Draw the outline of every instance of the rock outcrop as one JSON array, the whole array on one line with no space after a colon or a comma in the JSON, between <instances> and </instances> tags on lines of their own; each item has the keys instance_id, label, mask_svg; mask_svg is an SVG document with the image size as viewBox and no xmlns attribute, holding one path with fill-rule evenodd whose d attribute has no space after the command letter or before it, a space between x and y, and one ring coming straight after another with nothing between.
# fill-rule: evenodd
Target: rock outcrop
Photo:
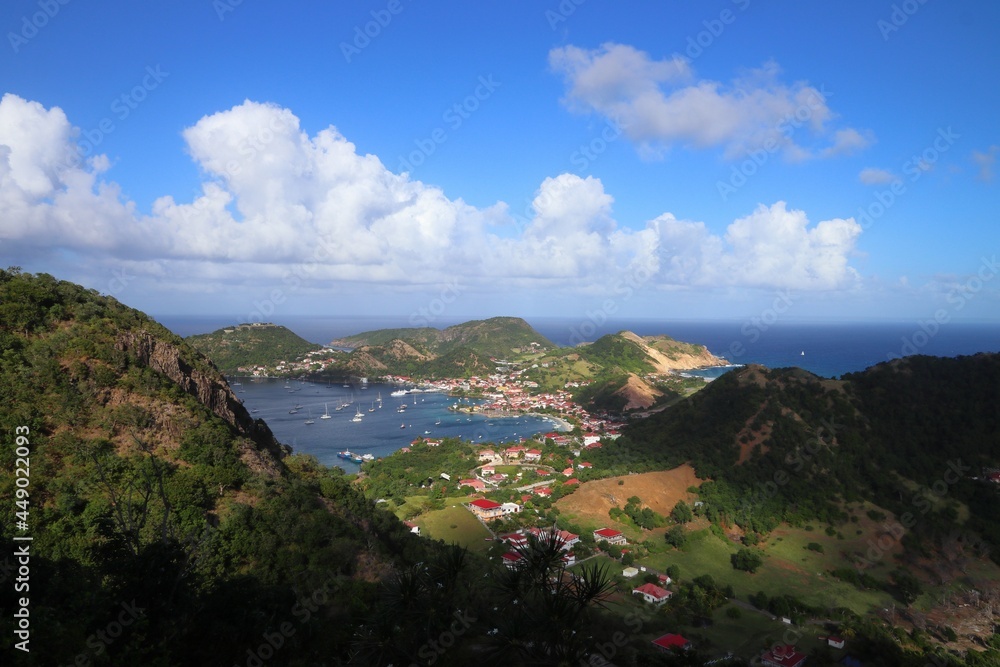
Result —
<instances>
[{"instance_id":1,"label":"rock outcrop","mask_svg":"<svg viewBox=\"0 0 1000 667\"><path fill-rule=\"evenodd\" d=\"M277 460L283 456L282 447L264 421L253 419L219 372L207 373L194 367L184 359L180 349L175 345L160 340L147 331L122 331L116 336L115 347L134 358L137 362L163 374L229 424L241 435L251 440Z\"/></svg>"}]
</instances>

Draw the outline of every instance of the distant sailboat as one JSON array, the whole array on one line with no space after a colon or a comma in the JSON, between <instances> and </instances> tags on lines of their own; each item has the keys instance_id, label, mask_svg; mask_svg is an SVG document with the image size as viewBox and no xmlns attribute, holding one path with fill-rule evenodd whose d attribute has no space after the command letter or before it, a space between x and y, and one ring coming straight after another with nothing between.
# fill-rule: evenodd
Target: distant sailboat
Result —
<instances>
[{"instance_id":1,"label":"distant sailboat","mask_svg":"<svg viewBox=\"0 0 1000 667\"><path fill-rule=\"evenodd\" d=\"M328 403L325 403L325 410L324 414L319 418L323 419L330 419L331 417L329 413Z\"/></svg>"},{"instance_id":2,"label":"distant sailboat","mask_svg":"<svg viewBox=\"0 0 1000 667\"><path fill-rule=\"evenodd\" d=\"M375 411L374 402L373 402L369 410L369 412L373 412Z\"/></svg>"},{"instance_id":3,"label":"distant sailboat","mask_svg":"<svg viewBox=\"0 0 1000 667\"><path fill-rule=\"evenodd\" d=\"M306 425L310 425L316 423L314 422L316 421L311 418L311 411L307 411L308 417L306 421L304 422Z\"/></svg>"},{"instance_id":4,"label":"distant sailboat","mask_svg":"<svg viewBox=\"0 0 1000 667\"><path fill-rule=\"evenodd\" d=\"M382 408L383 404L381 396L379 391L377 398L377 401L379 405L379 408Z\"/></svg>"},{"instance_id":5,"label":"distant sailboat","mask_svg":"<svg viewBox=\"0 0 1000 667\"><path fill-rule=\"evenodd\" d=\"M358 422L362 421L363 417L363 415L360 410L360 405L359 407L358 405L356 414L352 419L353 422Z\"/></svg>"},{"instance_id":6,"label":"distant sailboat","mask_svg":"<svg viewBox=\"0 0 1000 667\"><path fill-rule=\"evenodd\" d=\"M803 351L801 351L800 356L805 356L805 352Z\"/></svg>"}]
</instances>

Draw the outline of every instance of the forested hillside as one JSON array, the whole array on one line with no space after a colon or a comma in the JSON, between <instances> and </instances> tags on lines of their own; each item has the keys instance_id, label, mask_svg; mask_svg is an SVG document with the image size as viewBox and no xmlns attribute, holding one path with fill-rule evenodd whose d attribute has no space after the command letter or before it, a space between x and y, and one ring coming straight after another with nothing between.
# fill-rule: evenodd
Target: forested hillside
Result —
<instances>
[{"instance_id":1,"label":"forested hillside","mask_svg":"<svg viewBox=\"0 0 1000 667\"><path fill-rule=\"evenodd\" d=\"M364 497L338 468L327 468L278 444L265 423L252 420L212 364L185 342L139 312L72 283L10 269L0 272L0 428L6 445L0 449L0 503L6 518L22 511L21 527L4 518L0 535L1 614L7 619L27 608L29 644L7 629L0 640L4 664L152 666L231 665L544 664L549 659L575 665L623 625L597 614L595 598L604 593L599 572L586 592L575 586L540 596L536 585L562 566L557 553L538 548L535 568L508 577L494 565L461 550L415 536L391 514ZM25 587L13 596L14 549L31 546ZM30 464L30 483L17 506L15 467ZM15 461L15 434L28 449L27 464Z\"/></svg>"},{"instance_id":2,"label":"forested hillside","mask_svg":"<svg viewBox=\"0 0 1000 667\"><path fill-rule=\"evenodd\" d=\"M281 361L293 361L312 351L321 350L322 346L307 341L285 327L271 324L240 324L210 333L191 336L186 339L189 343L213 361L218 368L227 373L234 373L239 368L253 365L274 366Z\"/></svg>"}]
</instances>

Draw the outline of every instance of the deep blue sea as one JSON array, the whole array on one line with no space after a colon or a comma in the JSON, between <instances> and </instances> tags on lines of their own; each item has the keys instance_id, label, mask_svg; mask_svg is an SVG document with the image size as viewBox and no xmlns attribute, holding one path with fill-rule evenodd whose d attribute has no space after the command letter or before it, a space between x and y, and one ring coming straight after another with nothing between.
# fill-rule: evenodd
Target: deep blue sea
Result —
<instances>
[{"instance_id":1,"label":"deep blue sea","mask_svg":"<svg viewBox=\"0 0 1000 667\"><path fill-rule=\"evenodd\" d=\"M557 318L526 318L535 329L558 345L570 345L626 329L641 335L665 334L682 341L706 345L711 352L736 364L758 363L773 368L797 366L823 377L839 377L894 358L914 354L953 356L1000 351L1000 324L947 323L936 327L915 322L877 323L801 323L779 322L769 326L762 322L741 321L615 320L599 328L586 321ZM367 390L352 388L363 411L369 409L378 391L382 393L384 408L366 415L360 424L349 421L357 406L334 413L337 401L350 400L351 388L293 383L300 390L289 393L281 381L254 383L244 381L242 397L248 408L258 409L280 440L301 451L313 454L322 462L354 471L358 466L337 459L336 453L346 448L359 453L388 454L428 431L428 437L461 436L472 440L503 441L551 429L553 424L532 418L517 420L458 417L445 409L454 400L437 393L417 394L417 405L410 405L405 416L395 412L399 399L388 399L392 387L373 385ZM310 341L324 344L335 338L373 329L410 326L404 318L291 317L276 321ZM181 317L161 316L157 319L180 336L213 331L235 323L220 317ZM326 402L337 419L320 420ZM729 369L712 369L702 374L714 378ZM288 410L297 403L304 405L300 414L288 415ZM315 425L303 425L308 409L316 421ZM459 321L434 323L442 329Z\"/></svg>"}]
</instances>

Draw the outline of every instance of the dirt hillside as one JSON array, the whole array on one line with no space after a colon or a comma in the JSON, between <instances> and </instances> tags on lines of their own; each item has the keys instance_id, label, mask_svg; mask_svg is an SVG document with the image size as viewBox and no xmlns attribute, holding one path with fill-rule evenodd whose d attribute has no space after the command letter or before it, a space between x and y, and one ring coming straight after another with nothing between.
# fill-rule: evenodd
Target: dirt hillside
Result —
<instances>
[{"instance_id":1,"label":"dirt hillside","mask_svg":"<svg viewBox=\"0 0 1000 667\"><path fill-rule=\"evenodd\" d=\"M614 477L585 483L574 493L557 501L556 505L563 513L571 513L586 527L607 525L610 521L608 511L614 506L623 507L630 496L639 496L644 504L660 514L668 514L680 499L691 504L695 498L694 494L688 493L686 488L699 485L704 481L697 478L692 467L686 464L671 470ZM623 481L622 485L617 484L619 480Z\"/></svg>"}]
</instances>

